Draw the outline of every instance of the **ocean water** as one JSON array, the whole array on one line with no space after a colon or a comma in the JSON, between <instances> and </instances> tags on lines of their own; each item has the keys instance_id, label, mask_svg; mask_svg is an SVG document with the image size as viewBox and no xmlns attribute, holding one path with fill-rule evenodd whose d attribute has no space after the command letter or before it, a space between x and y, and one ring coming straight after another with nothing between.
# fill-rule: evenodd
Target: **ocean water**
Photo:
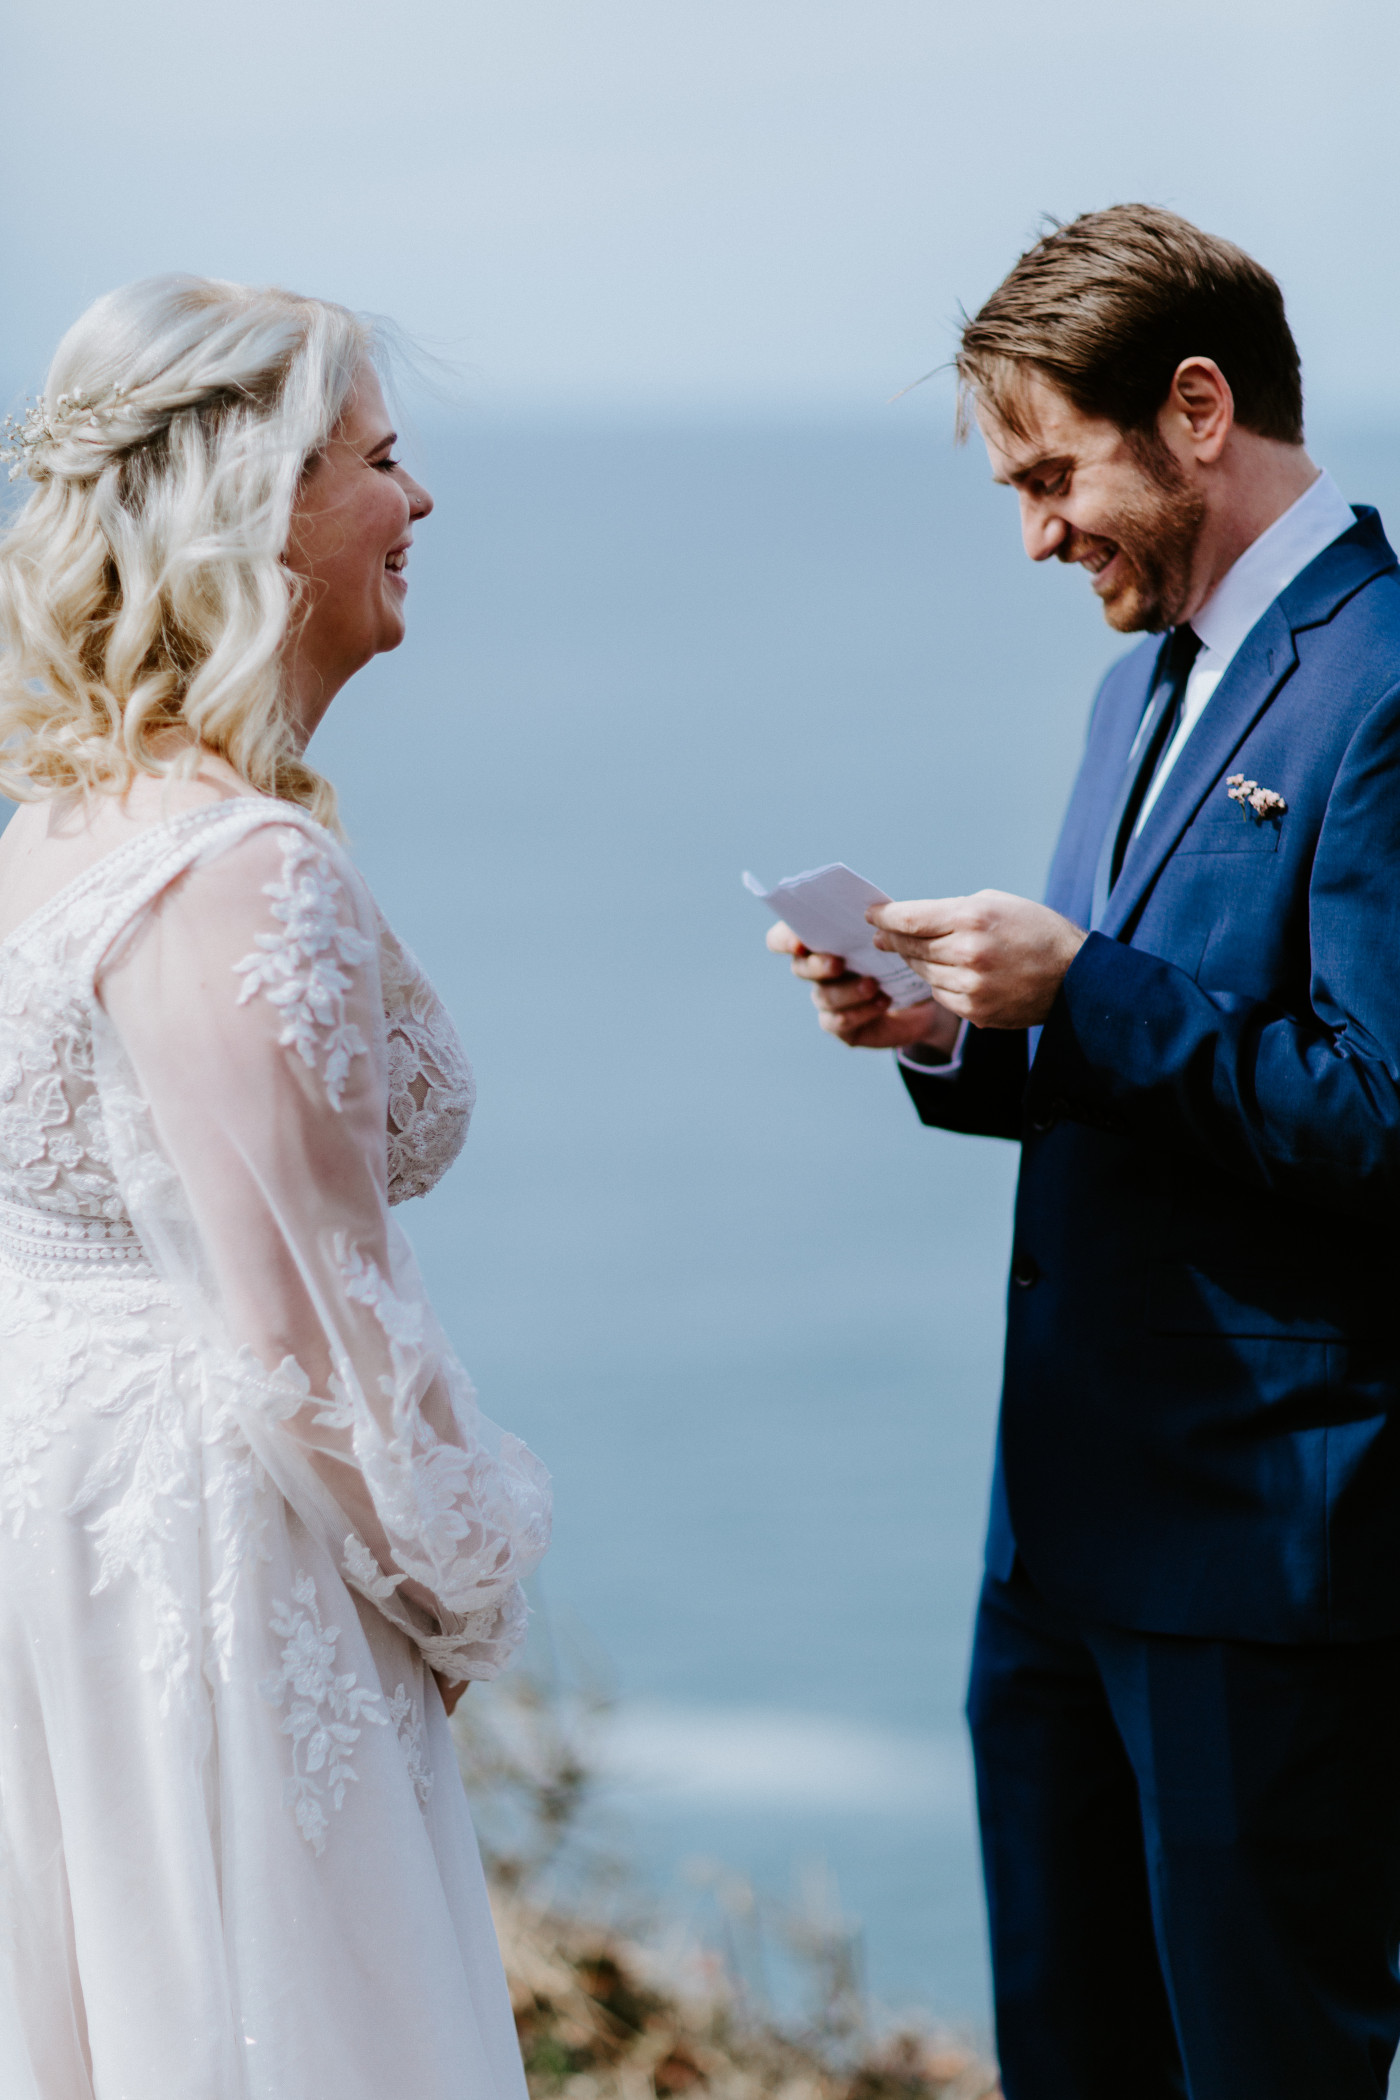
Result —
<instances>
[{"instance_id":1,"label":"ocean water","mask_svg":"<svg viewBox=\"0 0 1400 2100\"><path fill-rule=\"evenodd\" d=\"M340 786L353 845L386 910L449 1000L476 1063L481 1100L464 1160L438 1191L403 1214L440 1310L493 1415L530 1440L555 1473L558 1534L541 1586L542 1625L585 1629L619 1696L605 1751L612 1816L645 1887L683 1911L705 1858L780 1894L822 1861L862 1935L873 1996L985 2029L985 1947L961 1706L995 1418L1014 1148L920 1129L889 1056L850 1052L818 1033L806 993L762 947L767 915L739 885L745 866L770 880L840 857L900 897L1041 886L1096 678L1119 651L1080 574L1023 558L1011 499L916 396L877 421L822 425L557 426L490 420L421 432L409 456L439 500L411 555L410 641L342 694L312 752ZM1400 515L1400 441L1342 431L1320 448L1349 494Z\"/></svg>"}]
</instances>

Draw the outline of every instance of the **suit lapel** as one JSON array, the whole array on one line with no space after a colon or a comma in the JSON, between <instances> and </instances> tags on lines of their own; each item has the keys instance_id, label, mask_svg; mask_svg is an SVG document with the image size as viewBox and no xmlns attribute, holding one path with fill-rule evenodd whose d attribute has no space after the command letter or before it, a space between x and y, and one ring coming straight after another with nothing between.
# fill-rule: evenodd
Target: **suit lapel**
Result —
<instances>
[{"instance_id":1,"label":"suit lapel","mask_svg":"<svg viewBox=\"0 0 1400 2100\"><path fill-rule=\"evenodd\" d=\"M1374 509L1358 505L1356 525L1320 553L1274 601L1238 650L1183 748L1142 831L1130 843L1100 927L1108 937L1127 938L1138 911L1164 863L1254 725L1298 663L1295 633L1328 620L1344 601L1377 575L1397 566Z\"/></svg>"},{"instance_id":2,"label":"suit lapel","mask_svg":"<svg viewBox=\"0 0 1400 2100\"><path fill-rule=\"evenodd\" d=\"M1101 930L1110 937L1122 937L1163 864L1241 744L1297 663L1292 631L1278 601L1274 602L1237 652L1179 755L1141 832L1131 840L1101 921Z\"/></svg>"}]
</instances>

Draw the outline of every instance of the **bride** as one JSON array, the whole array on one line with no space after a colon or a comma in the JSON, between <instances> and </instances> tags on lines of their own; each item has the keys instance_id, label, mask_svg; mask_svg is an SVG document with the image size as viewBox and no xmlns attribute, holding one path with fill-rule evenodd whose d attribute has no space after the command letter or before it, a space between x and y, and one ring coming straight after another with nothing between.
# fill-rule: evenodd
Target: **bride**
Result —
<instances>
[{"instance_id":1,"label":"bride","mask_svg":"<svg viewBox=\"0 0 1400 2100\"><path fill-rule=\"evenodd\" d=\"M407 549L432 502L396 458L367 325L334 304L190 277L160 277L99 299L61 343L41 401L11 433L12 470L34 485L0 548L0 787L21 805L0 841L0 2089L8 2100L517 2100L524 2090L511 2015L444 1706L469 1679L494 1677L523 1636L521 1584L548 1543L548 1477L523 1445L486 1424L433 1316L390 1205L431 1188L461 1149L473 1085L450 1021L345 857L331 789L303 759L308 737L347 678L403 636Z\"/></svg>"}]
</instances>

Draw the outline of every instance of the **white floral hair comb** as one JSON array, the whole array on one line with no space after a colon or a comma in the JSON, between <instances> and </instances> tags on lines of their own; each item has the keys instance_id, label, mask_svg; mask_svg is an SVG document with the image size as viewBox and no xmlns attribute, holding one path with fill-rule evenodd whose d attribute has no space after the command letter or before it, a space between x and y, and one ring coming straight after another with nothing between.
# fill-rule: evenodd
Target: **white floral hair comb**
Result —
<instances>
[{"instance_id":1,"label":"white floral hair comb","mask_svg":"<svg viewBox=\"0 0 1400 2100\"><path fill-rule=\"evenodd\" d=\"M84 434L97 435L122 408L128 388L118 384L100 396L82 392L58 394L51 408L42 398L32 403L19 418L7 414L0 422L0 462L7 464L10 481L32 471L43 450Z\"/></svg>"}]
</instances>

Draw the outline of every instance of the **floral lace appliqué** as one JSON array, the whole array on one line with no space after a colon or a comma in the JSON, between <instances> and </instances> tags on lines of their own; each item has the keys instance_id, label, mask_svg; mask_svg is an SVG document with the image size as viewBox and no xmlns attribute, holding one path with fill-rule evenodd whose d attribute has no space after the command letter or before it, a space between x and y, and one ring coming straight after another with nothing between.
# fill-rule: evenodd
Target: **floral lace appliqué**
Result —
<instances>
[{"instance_id":1,"label":"floral lace appliqu\u00e9","mask_svg":"<svg viewBox=\"0 0 1400 2100\"><path fill-rule=\"evenodd\" d=\"M35 1462L48 1450L53 1440L54 1401L50 1394L38 1389L27 1394L22 1402L0 1415L0 1520L8 1524L14 1537L19 1538L28 1510L40 1508L40 1470Z\"/></svg>"},{"instance_id":2,"label":"floral lace appliqu\u00e9","mask_svg":"<svg viewBox=\"0 0 1400 2100\"><path fill-rule=\"evenodd\" d=\"M349 1243L347 1235L337 1234L334 1243L337 1261L347 1298L365 1307L374 1314L393 1347L404 1351L419 1348L423 1341L423 1307L410 1303L392 1289L373 1258Z\"/></svg>"},{"instance_id":3,"label":"floral lace appliqu\u00e9","mask_svg":"<svg viewBox=\"0 0 1400 2100\"><path fill-rule=\"evenodd\" d=\"M345 887L335 874L329 855L300 832L287 832L280 881L263 886L282 931L256 935L256 951L234 966L244 980L239 1005L262 992L283 1017L279 1043L295 1050L309 1070L320 1070L331 1107L340 1109L350 1064L368 1050L361 1028L346 1018L347 996L354 983L347 970L368 960L375 950L372 941L338 916Z\"/></svg>"},{"instance_id":4,"label":"floral lace appliqu\u00e9","mask_svg":"<svg viewBox=\"0 0 1400 2100\"><path fill-rule=\"evenodd\" d=\"M388 1720L395 1726L408 1773L421 1807L426 1809L435 1779L427 1760L425 1720L419 1703L411 1697L402 1682L387 1703Z\"/></svg>"},{"instance_id":5,"label":"floral lace appliqu\u00e9","mask_svg":"<svg viewBox=\"0 0 1400 2100\"><path fill-rule=\"evenodd\" d=\"M454 1678L493 1677L524 1635L527 1610L517 1581L544 1553L549 1535L548 1476L519 1440L503 1435L493 1454L471 1433L476 1401L463 1375L453 1395L461 1441L439 1436L419 1402L429 1379L451 1380L451 1366L437 1355L422 1304L399 1293L371 1256L342 1232L332 1242L345 1299L371 1311L388 1345L388 1367L376 1381L391 1412L360 1459L397 1568L432 1592L440 1609L442 1631L432 1636L415 1627L413 1636L428 1664ZM350 1538L341 1552L346 1579L377 1602L384 1579L362 1543ZM345 1386L344 1399L352 1418L367 1402Z\"/></svg>"},{"instance_id":6,"label":"floral lace appliqu\u00e9","mask_svg":"<svg viewBox=\"0 0 1400 2100\"><path fill-rule=\"evenodd\" d=\"M294 1605L275 1601L271 1629L283 1642L280 1674L266 1678L259 1689L271 1705L288 1707L280 1728L293 1742L293 1772L284 1783L284 1801L292 1810L299 1830L318 1856L323 1853L329 1826L327 1808L338 1811L343 1806L346 1784L359 1778L351 1762L364 1722L386 1725L389 1720L381 1693L358 1685L355 1672L337 1673L335 1666L339 1628L322 1624L314 1581L299 1570L293 1586Z\"/></svg>"},{"instance_id":7,"label":"floral lace appliqu\u00e9","mask_svg":"<svg viewBox=\"0 0 1400 2100\"><path fill-rule=\"evenodd\" d=\"M111 1425L110 1439L90 1467L65 1511L71 1518L85 1517L98 1560L94 1596L132 1576L147 1600L153 1627L152 1645L141 1664L161 1681L160 1712L167 1713L174 1695L187 1707L195 1697L190 1668L199 1613L184 1581L178 1548L171 1544L201 1500L201 1462L192 1433L185 1396L194 1377L195 1350L188 1341L129 1352L114 1345L100 1324L82 1358L90 1414Z\"/></svg>"},{"instance_id":8,"label":"floral lace appliqu\u00e9","mask_svg":"<svg viewBox=\"0 0 1400 2100\"><path fill-rule=\"evenodd\" d=\"M392 1597L396 1589L407 1579L402 1572L391 1577L384 1575L364 1542L353 1532L346 1537L342 1551L344 1575L365 1595L376 1603Z\"/></svg>"},{"instance_id":9,"label":"floral lace appliqu\u00e9","mask_svg":"<svg viewBox=\"0 0 1400 2100\"><path fill-rule=\"evenodd\" d=\"M388 1059L389 1200L392 1205L422 1194L435 1186L462 1150L475 1101L475 1083L455 1028L417 960L381 919L379 927L379 955Z\"/></svg>"}]
</instances>

